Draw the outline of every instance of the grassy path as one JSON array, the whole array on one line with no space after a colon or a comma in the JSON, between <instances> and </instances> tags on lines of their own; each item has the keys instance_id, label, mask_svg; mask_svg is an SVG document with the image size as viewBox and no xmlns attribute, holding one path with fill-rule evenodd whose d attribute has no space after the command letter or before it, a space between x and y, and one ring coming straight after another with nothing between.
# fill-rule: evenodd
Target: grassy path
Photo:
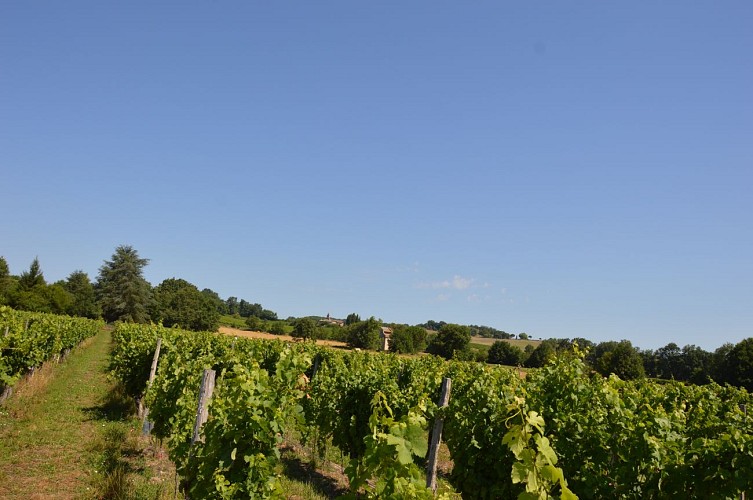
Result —
<instances>
[{"instance_id":1,"label":"grassy path","mask_svg":"<svg viewBox=\"0 0 753 500\"><path fill-rule=\"evenodd\" d=\"M0 409L0 498L83 498L91 495L95 470L92 466L92 447L98 436L97 425L103 426L97 417L102 411L98 407L106 398L111 386L105 373L109 348L110 336L108 332L102 332L77 349L60 365L47 366L34 377L43 379L37 382L34 378Z\"/></svg>"},{"instance_id":2,"label":"grassy path","mask_svg":"<svg viewBox=\"0 0 753 500\"><path fill-rule=\"evenodd\" d=\"M106 493L106 483L110 482L113 470L132 472L137 469L143 475L145 468L129 463L123 469L121 459L125 450L132 456L139 455L143 450L138 449L136 423L129 415L133 403L119 396L106 372L111 338L109 332L103 331L77 349L61 364L51 364L38 371L33 378L19 386L16 394L0 406L0 498L39 499L103 498L111 495ZM123 448L130 443L130 449Z\"/></svg>"}]
</instances>

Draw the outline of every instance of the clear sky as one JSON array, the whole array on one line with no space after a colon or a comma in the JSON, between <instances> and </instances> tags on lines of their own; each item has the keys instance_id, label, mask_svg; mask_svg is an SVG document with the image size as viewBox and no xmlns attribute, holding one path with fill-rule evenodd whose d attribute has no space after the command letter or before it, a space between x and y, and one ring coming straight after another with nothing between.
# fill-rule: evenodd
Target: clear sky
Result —
<instances>
[{"instance_id":1,"label":"clear sky","mask_svg":"<svg viewBox=\"0 0 753 500\"><path fill-rule=\"evenodd\" d=\"M37 256L50 283L82 268L93 279L118 244L130 244L151 261L144 275L154 285L171 276L266 306L283 317L350 313L413 324L430 320L487 325L513 333L526 332L537 338L582 336L596 341L628 339L643 349L674 342L712 349L753 335L753 1L593 2L421 2L89 1L4 1L0 3L0 252L17 275Z\"/></svg>"}]
</instances>

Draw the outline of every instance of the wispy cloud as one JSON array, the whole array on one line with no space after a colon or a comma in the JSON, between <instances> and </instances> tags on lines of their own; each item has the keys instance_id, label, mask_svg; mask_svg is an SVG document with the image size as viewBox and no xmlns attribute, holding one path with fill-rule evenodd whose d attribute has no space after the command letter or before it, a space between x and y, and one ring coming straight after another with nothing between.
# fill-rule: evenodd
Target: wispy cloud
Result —
<instances>
[{"instance_id":1,"label":"wispy cloud","mask_svg":"<svg viewBox=\"0 0 753 500\"><path fill-rule=\"evenodd\" d=\"M457 275L455 275L452 279L432 282L422 282L417 285L418 288L439 289L445 289L464 290L469 288L474 285L475 279L471 278L467 278Z\"/></svg>"}]
</instances>

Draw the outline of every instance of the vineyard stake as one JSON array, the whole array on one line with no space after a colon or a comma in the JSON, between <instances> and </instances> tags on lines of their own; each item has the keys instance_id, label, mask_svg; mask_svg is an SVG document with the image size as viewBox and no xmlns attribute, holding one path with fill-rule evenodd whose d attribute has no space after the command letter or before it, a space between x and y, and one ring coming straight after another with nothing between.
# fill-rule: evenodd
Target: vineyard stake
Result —
<instances>
[{"instance_id":1,"label":"vineyard stake","mask_svg":"<svg viewBox=\"0 0 753 500\"><path fill-rule=\"evenodd\" d=\"M441 416L435 420L433 429L429 452L429 456L427 466L427 488L431 488L436 494L437 486L437 464L438 452L441 441L441 436L444 422ZM439 407L442 408L448 406L451 387L451 378L443 378Z\"/></svg>"},{"instance_id":2,"label":"vineyard stake","mask_svg":"<svg viewBox=\"0 0 753 500\"><path fill-rule=\"evenodd\" d=\"M203 373L202 382L199 396L199 400L195 424L191 443L192 445L197 441L203 441L200 435L201 426L205 423L208 417L208 407L215 385L215 371L210 369L205 369Z\"/></svg>"},{"instance_id":3,"label":"vineyard stake","mask_svg":"<svg viewBox=\"0 0 753 500\"><path fill-rule=\"evenodd\" d=\"M154 425L148 419L149 409L144 406L143 397L139 402L139 414L143 416L142 435L149 435ZM147 391L152 384L155 377L161 346L161 338L158 338L149 376L147 383Z\"/></svg>"}]
</instances>

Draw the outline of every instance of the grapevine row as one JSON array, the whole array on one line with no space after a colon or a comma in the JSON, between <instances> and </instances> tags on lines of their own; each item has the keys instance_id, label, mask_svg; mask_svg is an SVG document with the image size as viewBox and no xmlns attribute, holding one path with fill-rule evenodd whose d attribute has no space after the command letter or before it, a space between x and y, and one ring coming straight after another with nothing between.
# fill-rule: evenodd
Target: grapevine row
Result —
<instances>
[{"instance_id":1,"label":"grapevine row","mask_svg":"<svg viewBox=\"0 0 753 500\"><path fill-rule=\"evenodd\" d=\"M197 498L267 497L279 493L275 472L282 436L289 425L319 440L328 439L353 459L353 482L363 484L363 471L379 471L394 479L381 490L395 492L399 478L379 465L387 443L413 451L396 455L406 471L416 471L402 461L421 461L413 429L418 423L444 417L444 437L454 464L449 480L464 498L506 498L576 494L581 498L646 498L651 497L732 498L753 487L753 424L741 409L752 401L745 389L675 383L627 382L590 373L577 351L523 377L507 369L471 363L446 362L433 357L403 358L388 354L334 351L307 343L290 345L277 341L234 339L210 333L193 333L152 326L122 325L117 329L112 368L137 398L143 391L157 337L163 339L157 377L145 396L156 435L169 440L171 453L190 495ZM191 448L190 441L202 369L213 368L219 375L202 443ZM453 388L449 406L441 409L436 406L443 377L452 378ZM409 482L412 497L425 494Z\"/></svg>"},{"instance_id":2,"label":"grapevine row","mask_svg":"<svg viewBox=\"0 0 753 500\"><path fill-rule=\"evenodd\" d=\"M7 387L11 387L21 376L52 358L63 354L83 341L99 332L104 325L102 321L32 312L18 311L5 306L0 306L0 394Z\"/></svg>"}]
</instances>

